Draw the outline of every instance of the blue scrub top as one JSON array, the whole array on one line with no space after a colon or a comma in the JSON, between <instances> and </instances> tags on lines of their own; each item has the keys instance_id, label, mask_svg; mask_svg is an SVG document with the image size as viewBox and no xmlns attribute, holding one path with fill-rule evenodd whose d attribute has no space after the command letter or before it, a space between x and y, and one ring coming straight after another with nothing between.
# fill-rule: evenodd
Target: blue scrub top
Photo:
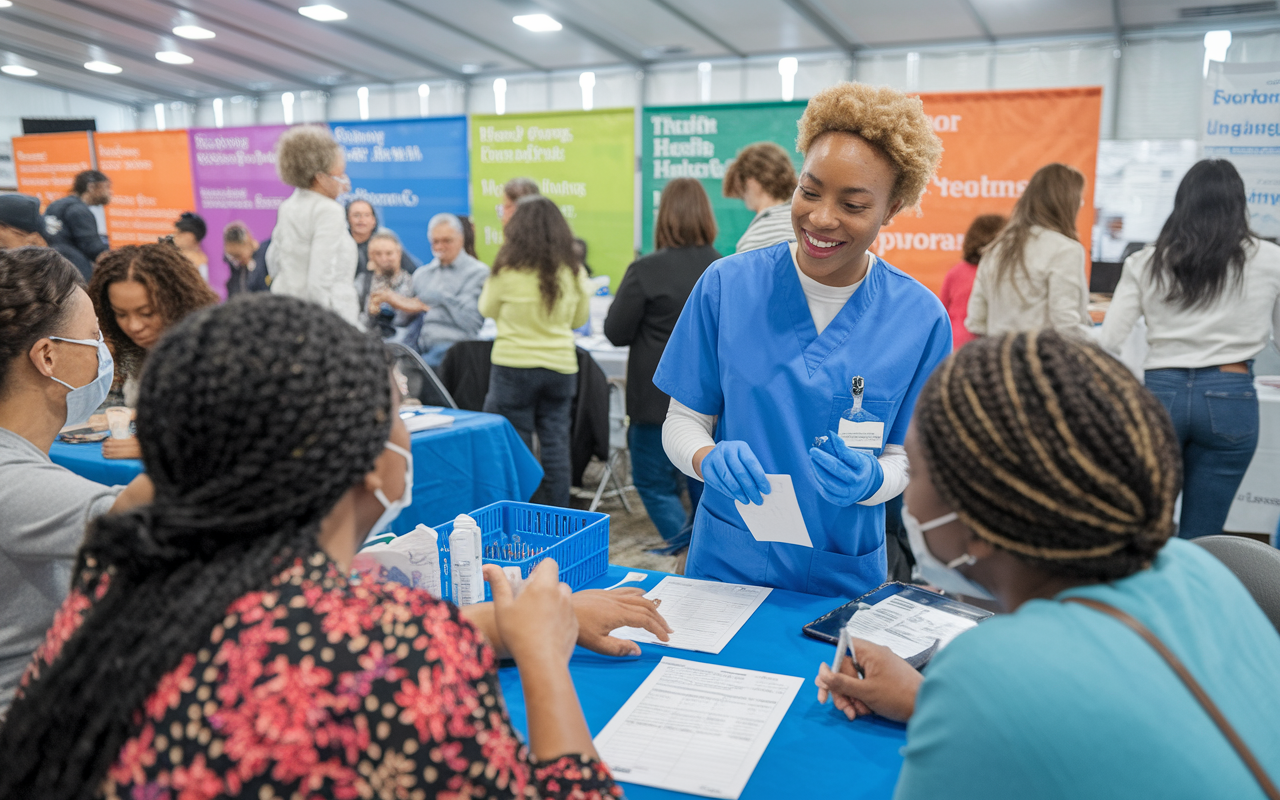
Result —
<instances>
[{"instance_id":1,"label":"blue scrub top","mask_svg":"<svg viewBox=\"0 0 1280 800\"><path fill-rule=\"evenodd\" d=\"M1010 615L994 617L958 637L928 665L909 727L905 760L895 796L896 800L1061 800L1202 799L1263 800L1263 793L1227 740L1163 659L1133 631L1103 613L1078 605L1034 599ZM1235 575L1198 545L1175 538L1163 546L1152 567L1116 582L1069 590L1059 595L1088 597L1119 607L1143 623L1182 661L1275 781L1280 781L1280 637Z\"/></svg>"},{"instance_id":2,"label":"blue scrub top","mask_svg":"<svg viewBox=\"0 0 1280 800\"><path fill-rule=\"evenodd\" d=\"M772 587L825 596L853 598L881 584L886 576L884 505L837 507L820 496L808 453L814 438L837 428L842 413L852 405L851 378L861 375L865 381L863 408L885 424L885 444L902 444L918 393L931 373L952 349L949 316L935 295L914 279L874 256L865 280L822 334L818 335L787 242L772 247L729 256L711 265L692 291L653 378L659 389L699 413L719 416L715 441L739 440L747 442L768 474L790 474L814 548L756 541L747 530L731 497L707 487L697 513L686 571L690 576Z\"/></svg>"}]
</instances>

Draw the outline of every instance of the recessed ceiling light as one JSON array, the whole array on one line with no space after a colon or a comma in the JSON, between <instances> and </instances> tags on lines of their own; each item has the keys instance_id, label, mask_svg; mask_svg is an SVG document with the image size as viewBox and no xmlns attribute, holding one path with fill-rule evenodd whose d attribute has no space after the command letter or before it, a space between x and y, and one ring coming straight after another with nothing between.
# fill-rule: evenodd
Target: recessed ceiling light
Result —
<instances>
[{"instance_id":1,"label":"recessed ceiling light","mask_svg":"<svg viewBox=\"0 0 1280 800\"><path fill-rule=\"evenodd\" d=\"M21 65L5 65L0 67L0 72L10 75L20 77L32 77L38 75L38 71Z\"/></svg>"},{"instance_id":2,"label":"recessed ceiling light","mask_svg":"<svg viewBox=\"0 0 1280 800\"><path fill-rule=\"evenodd\" d=\"M514 23L531 31L538 32L550 32L562 30L562 25L553 18L545 14L533 14L531 15L519 15L512 18Z\"/></svg>"},{"instance_id":3,"label":"recessed ceiling light","mask_svg":"<svg viewBox=\"0 0 1280 800\"><path fill-rule=\"evenodd\" d=\"M216 34L212 31L206 29L195 25L182 25L172 29L174 34L187 39L198 40L215 38Z\"/></svg>"},{"instance_id":4,"label":"recessed ceiling light","mask_svg":"<svg viewBox=\"0 0 1280 800\"><path fill-rule=\"evenodd\" d=\"M84 67L91 71L107 74L118 74L122 72L122 68L116 65L101 61L94 60L85 63Z\"/></svg>"},{"instance_id":5,"label":"recessed ceiling light","mask_svg":"<svg viewBox=\"0 0 1280 800\"><path fill-rule=\"evenodd\" d=\"M165 63L177 65L185 65L193 63L194 59L188 55L175 51L162 51L155 54L156 59Z\"/></svg>"},{"instance_id":6,"label":"recessed ceiling light","mask_svg":"<svg viewBox=\"0 0 1280 800\"><path fill-rule=\"evenodd\" d=\"M348 16L346 12L327 4L316 4L318 5L305 6L298 9L300 14L314 20L327 22L347 19Z\"/></svg>"},{"instance_id":7,"label":"recessed ceiling light","mask_svg":"<svg viewBox=\"0 0 1280 800\"><path fill-rule=\"evenodd\" d=\"M468 63L461 66L461 71L465 74L475 74L481 72L481 65Z\"/></svg>"},{"instance_id":8,"label":"recessed ceiling light","mask_svg":"<svg viewBox=\"0 0 1280 800\"><path fill-rule=\"evenodd\" d=\"M0 8L7 8L12 6L12 0L0 0Z\"/></svg>"}]
</instances>

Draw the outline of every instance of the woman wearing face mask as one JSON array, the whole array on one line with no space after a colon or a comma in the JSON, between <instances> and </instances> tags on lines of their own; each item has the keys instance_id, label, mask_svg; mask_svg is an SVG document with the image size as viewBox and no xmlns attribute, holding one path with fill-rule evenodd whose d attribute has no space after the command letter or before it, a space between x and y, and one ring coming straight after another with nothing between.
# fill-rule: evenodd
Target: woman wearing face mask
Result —
<instances>
[{"instance_id":1,"label":"woman wearing face mask","mask_svg":"<svg viewBox=\"0 0 1280 800\"><path fill-rule=\"evenodd\" d=\"M353 325L357 324L359 304L354 281L357 262L357 244L348 232L344 209L335 199L351 189L350 182L345 173L345 156L342 148L324 127L302 125L290 129L279 139L277 168L282 182L295 187L295 192L280 205L266 258L273 293L299 297L331 310Z\"/></svg>"},{"instance_id":2,"label":"woman wearing face mask","mask_svg":"<svg viewBox=\"0 0 1280 800\"><path fill-rule=\"evenodd\" d=\"M485 568L497 602L460 609L399 585L352 585L346 580L352 558L369 532L389 522L411 499L410 435L395 410L399 401L383 346L320 308L294 299L257 295L200 312L174 328L151 355L140 392L139 440L156 485L155 502L137 512L104 518L92 529L78 560L73 588L0 731L0 797L133 798L174 791L223 798L428 796L598 798L620 794L596 757L566 666L575 640L603 652L639 652L635 645L606 638L613 626L637 624L664 631L653 604L638 594L583 593L573 596L557 582L555 562L540 564L516 600L499 569ZM529 754L508 722L495 673L496 657L506 653L519 664L529 718Z\"/></svg>"},{"instance_id":3,"label":"woman wearing face mask","mask_svg":"<svg viewBox=\"0 0 1280 800\"><path fill-rule=\"evenodd\" d=\"M929 663L924 678L885 648L855 639L856 659L866 676L859 679L851 664L838 675L822 667L817 682L850 718L872 712L908 722L905 760L895 798L1005 799L1261 798L1260 781L1158 649L1104 608L1076 602L1104 603L1137 621L1187 669L1273 781L1280 777L1280 694L1275 684L1280 638L1239 580L1205 550L1171 536L1173 506L1182 480L1175 432L1161 404L1120 364L1093 345L1052 331L982 338L963 347L934 374L920 396L907 445L913 469L904 515L924 578L944 589L994 597L1007 612L961 634Z\"/></svg>"},{"instance_id":4,"label":"woman wearing face mask","mask_svg":"<svg viewBox=\"0 0 1280 800\"><path fill-rule=\"evenodd\" d=\"M85 422L105 397L112 381L113 364L76 267L49 248L26 247L0 252L0 718L5 713L26 664L52 622L59 603L66 594L72 561L83 539L87 523L105 512L124 510L150 499L150 481L141 475L128 488L104 486L82 478L50 461L47 452L62 426Z\"/></svg>"},{"instance_id":5,"label":"woman wearing face mask","mask_svg":"<svg viewBox=\"0 0 1280 800\"><path fill-rule=\"evenodd\" d=\"M813 97L799 123L798 148L806 157L790 209L798 240L727 257L710 266L693 290L658 365L653 384L673 399L663 429L663 447L674 465L705 484L688 554L687 575L831 596L856 597L886 580L884 502L898 495L907 483L907 462L902 445L915 398L929 373L952 348L946 311L928 288L868 252L882 225L918 201L940 158L941 146L919 100L887 88L842 83ZM755 540L734 503L761 503L770 490L769 474L789 474L813 547Z\"/></svg>"}]
</instances>

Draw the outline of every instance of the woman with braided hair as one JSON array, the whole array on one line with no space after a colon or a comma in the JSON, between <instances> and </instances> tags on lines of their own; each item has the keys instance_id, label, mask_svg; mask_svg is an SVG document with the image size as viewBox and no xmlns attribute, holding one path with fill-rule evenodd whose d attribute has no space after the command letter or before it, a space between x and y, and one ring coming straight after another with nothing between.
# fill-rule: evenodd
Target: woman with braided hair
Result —
<instances>
[{"instance_id":1,"label":"woman with braided hair","mask_svg":"<svg viewBox=\"0 0 1280 800\"><path fill-rule=\"evenodd\" d=\"M935 372L921 393L906 444L913 470L903 514L923 576L943 588L991 596L1008 612L961 634L931 660L924 678L888 649L858 639L853 643L860 672L846 659L839 675L821 666L816 683L850 719L870 712L910 723L896 799L1002 800L1263 798L1262 781L1280 779L1280 695L1275 680L1280 638L1240 581L1207 551L1171 536L1173 508L1181 480L1178 446L1167 412L1122 364L1078 337L1043 331L980 338L958 351ZM1156 646L1161 645L1183 664L1259 763L1255 773ZM1144 627L1157 644L1137 633Z\"/></svg>"},{"instance_id":2,"label":"woman with braided hair","mask_svg":"<svg viewBox=\"0 0 1280 800\"><path fill-rule=\"evenodd\" d=\"M172 241L162 241L154 244L126 246L104 254L96 267L88 288L97 318L101 321L104 337L118 364L111 393L105 404L136 407L139 378L147 353L168 329L192 312L217 303L218 298L196 268ZM103 440L103 455L107 458L140 458L136 437Z\"/></svg>"},{"instance_id":3,"label":"woman with braided hair","mask_svg":"<svg viewBox=\"0 0 1280 800\"><path fill-rule=\"evenodd\" d=\"M84 423L107 393L114 367L77 267L54 250L42 247L23 247L0 252L0 717L9 705L24 668L48 628L67 590L72 563L90 521L109 511L121 511L150 500L150 480L143 474L126 488L102 486L53 463L47 453L63 425Z\"/></svg>"},{"instance_id":4,"label":"woman with braided hair","mask_svg":"<svg viewBox=\"0 0 1280 800\"><path fill-rule=\"evenodd\" d=\"M395 410L399 401L383 346L314 304L292 298L256 294L192 315L170 331L150 355L140 389L138 439L156 487L154 503L135 512L106 517L93 527L76 563L74 586L28 671L0 734L0 799L328 797L602 797L620 794L593 749L566 666L575 640L605 652L636 652L606 635L617 625L641 624L658 631L661 618L643 596L601 600L588 610L557 581L554 561L539 565L516 600L499 569L485 568L497 602L460 611L405 586L353 586L346 577L358 545L409 500L410 436ZM510 727L498 689L495 653L513 655L522 672L535 766Z\"/></svg>"}]
</instances>

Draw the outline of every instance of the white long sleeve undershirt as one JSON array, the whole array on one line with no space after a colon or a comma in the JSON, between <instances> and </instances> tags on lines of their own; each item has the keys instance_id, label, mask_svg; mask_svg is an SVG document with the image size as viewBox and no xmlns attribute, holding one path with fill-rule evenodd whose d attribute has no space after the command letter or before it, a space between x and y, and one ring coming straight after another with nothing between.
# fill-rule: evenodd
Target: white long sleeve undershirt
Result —
<instances>
[{"instance_id":1,"label":"white long sleeve undershirt","mask_svg":"<svg viewBox=\"0 0 1280 800\"><path fill-rule=\"evenodd\" d=\"M663 447L671 462L685 474L696 479L700 479L693 467L693 458L699 449L715 445L714 432L718 417L699 413L672 398L663 428ZM861 284L861 281L849 287L827 287L805 276L797 267L797 271L815 326L820 334ZM910 477L909 463L904 448L900 445L887 444L877 459L883 471L883 481L880 488L870 497L860 503L867 506L877 505L895 497L905 489ZM872 257L868 268L874 268L876 259ZM792 243L792 254L794 262L796 245Z\"/></svg>"}]
</instances>

